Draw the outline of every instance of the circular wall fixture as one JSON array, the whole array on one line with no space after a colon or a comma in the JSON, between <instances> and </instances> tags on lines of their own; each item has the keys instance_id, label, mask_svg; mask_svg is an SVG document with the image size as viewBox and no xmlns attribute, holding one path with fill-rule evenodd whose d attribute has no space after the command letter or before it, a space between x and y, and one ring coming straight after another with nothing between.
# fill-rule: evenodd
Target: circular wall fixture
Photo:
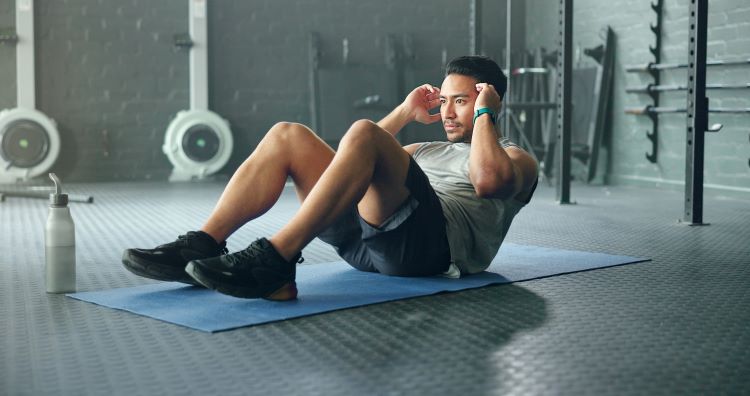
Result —
<instances>
[{"instance_id":1,"label":"circular wall fixture","mask_svg":"<svg viewBox=\"0 0 750 396\"><path fill-rule=\"evenodd\" d=\"M233 148L233 139L228 122L216 114L208 110L186 110L178 113L167 129L162 149L174 166L170 181L201 179L218 171L228 162Z\"/></svg>"},{"instance_id":2,"label":"circular wall fixture","mask_svg":"<svg viewBox=\"0 0 750 396\"><path fill-rule=\"evenodd\" d=\"M60 151L60 139L55 122L39 111L26 108L3 109L0 113L0 182L15 182L21 180L26 180L45 173L54 163L57 159Z\"/></svg>"}]
</instances>

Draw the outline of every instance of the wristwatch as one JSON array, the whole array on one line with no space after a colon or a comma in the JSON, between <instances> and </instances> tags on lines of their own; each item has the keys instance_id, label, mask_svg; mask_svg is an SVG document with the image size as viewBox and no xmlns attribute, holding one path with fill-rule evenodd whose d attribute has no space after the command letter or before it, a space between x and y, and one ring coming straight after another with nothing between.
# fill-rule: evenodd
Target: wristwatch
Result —
<instances>
[{"instance_id":1,"label":"wristwatch","mask_svg":"<svg viewBox=\"0 0 750 396\"><path fill-rule=\"evenodd\" d=\"M489 114L493 126L496 122L497 115L489 108L485 107L483 108L477 109L474 114L473 121L473 123L475 123L477 118L482 115L485 114Z\"/></svg>"}]
</instances>

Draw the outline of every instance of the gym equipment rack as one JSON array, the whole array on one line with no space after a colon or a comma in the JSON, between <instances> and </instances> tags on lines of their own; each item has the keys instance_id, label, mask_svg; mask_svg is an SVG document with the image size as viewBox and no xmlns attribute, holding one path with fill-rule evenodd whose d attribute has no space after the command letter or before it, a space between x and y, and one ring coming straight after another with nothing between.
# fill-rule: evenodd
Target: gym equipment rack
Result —
<instances>
[{"instance_id":1,"label":"gym equipment rack","mask_svg":"<svg viewBox=\"0 0 750 396\"><path fill-rule=\"evenodd\" d=\"M750 84L706 84L706 67L750 65L750 59L742 60L706 60L708 0L694 0L690 2L689 27L689 47L687 63L662 64L657 62L625 67L627 72L645 72L654 73L663 70L687 69L687 85L659 85L658 81L644 87L626 88L627 93L647 93L655 98L659 92L672 91L687 91L687 104L686 108L672 107L660 107L656 104L637 108L625 108L625 114L646 115L655 121L660 113L687 113L686 138L686 153L685 166L686 170L684 208L682 222L689 225L704 225L703 220L703 184L705 132L718 132L722 127L721 123L708 126L708 113L743 114L750 114L750 108L710 108L706 93L707 89L723 90L730 89L750 89ZM655 162L657 145L653 138L654 146L653 157L647 156L651 162Z\"/></svg>"},{"instance_id":2,"label":"gym equipment rack","mask_svg":"<svg viewBox=\"0 0 750 396\"><path fill-rule=\"evenodd\" d=\"M663 24L662 20L663 0L657 0L657 3L651 3L651 8L656 15L656 23L649 26L655 37L655 46L649 46L649 50L654 58L654 63L650 63L649 65L659 64L661 57L661 33ZM659 120L655 113L647 113L652 121L652 128L651 132L646 131L646 136L650 141L652 146L651 153L646 153L647 160L652 163L656 163L658 156L658 144ZM660 69L647 67L647 71L651 74L654 82L648 86L660 86ZM659 108L659 91L647 90L646 93L648 93L652 100L652 107Z\"/></svg>"}]
</instances>

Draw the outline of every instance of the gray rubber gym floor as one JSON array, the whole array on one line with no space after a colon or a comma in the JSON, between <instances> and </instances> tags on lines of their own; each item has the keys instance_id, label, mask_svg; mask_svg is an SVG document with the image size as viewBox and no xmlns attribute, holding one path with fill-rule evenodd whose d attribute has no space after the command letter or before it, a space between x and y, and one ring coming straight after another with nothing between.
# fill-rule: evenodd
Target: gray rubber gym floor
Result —
<instances>
[{"instance_id":1,"label":"gray rubber gym floor","mask_svg":"<svg viewBox=\"0 0 750 396\"><path fill-rule=\"evenodd\" d=\"M183 395L282 395L595 394L746 394L750 392L750 208L747 201L707 194L704 219L713 225L697 228L677 224L682 214L683 192L629 187L590 187L574 185L572 195L578 205L556 205L552 188L541 186L534 201L517 218L507 239L511 242L654 258L649 262L358 308L214 334L209 334L44 292L43 229L47 211L44 200L11 198L0 204L0 395ZM199 227L222 191L221 183L187 184L137 183L74 185L71 191L95 195L95 204L71 204L77 231L79 291L133 286L153 282L127 273L120 265L121 251L127 247L149 247L172 240L182 232ZM233 251L279 228L298 206L289 188L277 208L239 231L228 243ZM337 259L333 251L317 240L305 250L306 266Z\"/></svg>"}]
</instances>

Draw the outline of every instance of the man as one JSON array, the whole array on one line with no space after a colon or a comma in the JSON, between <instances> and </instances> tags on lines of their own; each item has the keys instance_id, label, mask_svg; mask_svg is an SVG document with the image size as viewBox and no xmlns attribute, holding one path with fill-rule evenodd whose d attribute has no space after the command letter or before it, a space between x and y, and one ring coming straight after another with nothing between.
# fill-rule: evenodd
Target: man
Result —
<instances>
[{"instance_id":1,"label":"man","mask_svg":"<svg viewBox=\"0 0 750 396\"><path fill-rule=\"evenodd\" d=\"M342 139L336 153L309 129L300 124L280 123L271 128L250 156L233 175L210 217L199 231L193 231L155 249L127 249L122 262L133 273L150 278L201 285L232 296L282 301L296 298L295 267L301 260L301 250L316 237L334 246L340 256L356 269L398 276L457 276L483 271L497 252L514 216L530 199L537 181L537 164L528 153L499 135L495 123L507 81L497 64L485 56L458 57L448 64L441 88L425 84L413 90L397 108L377 124L367 120L356 121ZM292 219L273 236L256 240L247 249L227 255L225 239L247 222L265 213L279 198L288 176L292 178L302 205ZM441 120L449 142L416 143L401 148L394 136L409 122L433 123ZM428 112L440 106L439 115Z\"/></svg>"}]
</instances>

